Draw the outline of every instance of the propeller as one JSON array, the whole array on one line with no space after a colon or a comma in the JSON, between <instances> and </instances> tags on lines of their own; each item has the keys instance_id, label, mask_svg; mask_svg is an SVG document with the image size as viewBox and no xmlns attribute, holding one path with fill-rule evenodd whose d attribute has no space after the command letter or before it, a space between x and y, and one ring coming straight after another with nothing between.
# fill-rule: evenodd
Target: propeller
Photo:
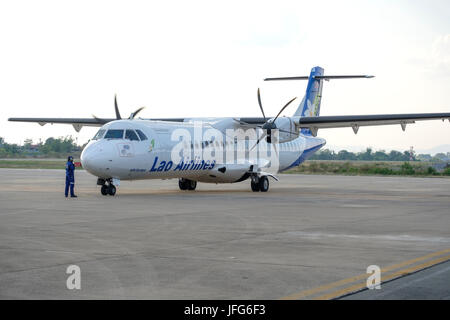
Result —
<instances>
[{"instance_id":1,"label":"propeller","mask_svg":"<svg viewBox=\"0 0 450 320\"><path fill-rule=\"evenodd\" d=\"M266 130L265 131L261 137L259 137L256 143L252 148L252 149L256 147L260 142L263 139L267 136L267 140L266 138L267 143L272 143L272 130L273 130L277 129L281 132L289 133L292 134L297 135L297 133L295 133L281 129L277 128L275 122L277 119L281 114L296 98L296 97L292 99L283 106L275 118L267 120L262 106L260 94L260 90L258 87L257 96L259 105L265 121L266 121L260 128L264 130Z\"/></svg>"},{"instance_id":2,"label":"propeller","mask_svg":"<svg viewBox=\"0 0 450 320\"><path fill-rule=\"evenodd\" d=\"M129 118L127 118L131 120L135 118L137 114L145 108L146 107L141 107L137 109L137 110L130 114Z\"/></svg>"},{"instance_id":3,"label":"propeller","mask_svg":"<svg viewBox=\"0 0 450 320\"><path fill-rule=\"evenodd\" d=\"M117 120L122 120L118 106L117 99L117 95L115 95L114 100L114 105L116 117ZM131 120L132 120L136 117L138 113L142 111L145 107L141 107L131 113L128 119ZM109 121L105 119L99 118L92 114L92 117L98 121L99 122L104 124L108 122L110 122Z\"/></svg>"},{"instance_id":4,"label":"propeller","mask_svg":"<svg viewBox=\"0 0 450 320\"><path fill-rule=\"evenodd\" d=\"M100 118L96 117L93 113L92 116L92 117L100 123L105 124L108 122L110 121Z\"/></svg>"},{"instance_id":5,"label":"propeller","mask_svg":"<svg viewBox=\"0 0 450 320\"><path fill-rule=\"evenodd\" d=\"M266 117L262 106L260 94L260 88L258 88L257 93L258 102L260 107L260 109L263 115L264 119L264 121L266 121Z\"/></svg>"},{"instance_id":6,"label":"propeller","mask_svg":"<svg viewBox=\"0 0 450 320\"><path fill-rule=\"evenodd\" d=\"M121 120L122 119L120 114L117 102L117 95L115 94L114 102L115 108L116 118L117 120Z\"/></svg>"}]
</instances>

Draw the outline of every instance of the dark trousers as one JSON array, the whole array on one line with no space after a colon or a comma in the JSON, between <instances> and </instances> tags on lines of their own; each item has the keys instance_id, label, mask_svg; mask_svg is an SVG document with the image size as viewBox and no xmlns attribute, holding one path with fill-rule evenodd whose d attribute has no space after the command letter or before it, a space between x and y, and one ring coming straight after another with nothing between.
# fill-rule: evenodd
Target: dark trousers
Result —
<instances>
[{"instance_id":1,"label":"dark trousers","mask_svg":"<svg viewBox=\"0 0 450 320\"><path fill-rule=\"evenodd\" d=\"M65 194L66 198L68 195L69 189L70 187L70 195L73 196L74 196L74 181L70 179L67 176L66 179L65 190Z\"/></svg>"}]
</instances>

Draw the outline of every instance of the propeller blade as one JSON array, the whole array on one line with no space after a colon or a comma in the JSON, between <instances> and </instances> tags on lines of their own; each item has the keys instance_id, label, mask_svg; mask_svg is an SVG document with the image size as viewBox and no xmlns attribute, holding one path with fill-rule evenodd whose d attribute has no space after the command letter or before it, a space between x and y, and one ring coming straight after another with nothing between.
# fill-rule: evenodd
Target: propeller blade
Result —
<instances>
[{"instance_id":1,"label":"propeller blade","mask_svg":"<svg viewBox=\"0 0 450 320\"><path fill-rule=\"evenodd\" d=\"M105 124L109 121L106 120L101 118L99 118L92 114L92 117L100 123Z\"/></svg>"},{"instance_id":2,"label":"propeller blade","mask_svg":"<svg viewBox=\"0 0 450 320\"><path fill-rule=\"evenodd\" d=\"M131 114L129 118L130 120L135 118L137 114L145 108L146 107L142 107L138 109L132 113Z\"/></svg>"},{"instance_id":3,"label":"propeller blade","mask_svg":"<svg viewBox=\"0 0 450 320\"><path fill-rule=\"evenodd\" d=\"M264 132L262 136L258 138L257 142L255 144L250 150L251 151L258 145L260 141L264 139L267 135L267 132Z\"/></svg>"},{"instance_id":4,"label":"propeller blade","mask_svg":"<svg viewBox=\"0 0 450 320\"><path fill-rule=\"evenodd\" d=\"M117 99L117 95L115 95L115 99L114 100L115 104L115 108L116 118L117 120L121 120L122 119L118 108Z\"/></svg>"},{"instance_id":5,"label":"propeller blade","mask_svg":"<svg viewBox=\"0 0 450 320\"><path fill-rule=\"evenodd\" d=\"M297 97L296 97L292 99L279 111L279 112L272 122L276 122L275 121L280 115L288 105L294 101Z\"/></svg>"},{"instance_id":6,"label":"propeller blade","mask_svg":"<svg viewBox=\"0 0 450 320\"><path fill-rule=\"evenodd\" d=\"M266 117L262 106L260 94L260 90L258 87L257 94L258 102L262 113L264 118L264 121L266 121Z\"/></svg>"},{"instance_id":7,"label":"propeller blade","mask_svg":"<svg viewBox=\"0 0 450 320\"><path fill-rule=\"evenodd\" d=\"M276 143L272 143L271 145L273 146L275 153L278 159L279 159L279 155L276 145Z\"/></svg>"}]
</instances>

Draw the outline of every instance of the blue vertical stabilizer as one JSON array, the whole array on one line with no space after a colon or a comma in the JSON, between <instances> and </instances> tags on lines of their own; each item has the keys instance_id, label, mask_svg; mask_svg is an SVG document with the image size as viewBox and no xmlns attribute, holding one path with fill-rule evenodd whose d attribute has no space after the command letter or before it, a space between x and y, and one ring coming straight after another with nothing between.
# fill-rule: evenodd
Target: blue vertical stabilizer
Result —
<instances>
[{"instance_id":1,"label":"blue vertical stabilizer","mask_svg":"<svg viewBox=\"0 0 450 320\"><path fill-rule=\"evenodd\" d=\"M310 75L308 79L308 83L305 95L294 115L295 116L309 117L314 116L319 116L320 112L320 107L322 94L323 82L324 69L320 67L314 67L311 71ZM302 129L300 133L307 135L311 135L311 131L308 129ZM315 78L319 76L321 78Z\"/></svg>"}]
</instances>

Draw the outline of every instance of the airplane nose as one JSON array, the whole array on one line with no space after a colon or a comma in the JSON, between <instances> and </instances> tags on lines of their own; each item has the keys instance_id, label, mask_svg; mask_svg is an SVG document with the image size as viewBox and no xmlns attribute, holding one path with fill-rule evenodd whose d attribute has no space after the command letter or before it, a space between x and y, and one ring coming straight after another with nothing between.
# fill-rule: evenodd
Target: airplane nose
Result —
<instances>
[{"instance_id":1,"label":"airplane nose","mask_svg":"<svg viewBox=\"0 0 450 320\"><path fill-rule=\"evenodd\" d=\"M111 178L112 172L116 172L116 162L117 152L114 144L107 141L97 141L87 145L83 151L80 158L83 168L90 173L98 177L105 178Z\"/></svg>"},{"instance_id":2,"label":"airplane nose","mask_svg":"<svg viewBox=\"0 0 450 320\"><path fill-rule=\"evenodd\" d=\"M82 165L82 167L88 171L90 171L90 168L92 168L92 159L93 153L90 146L87 146L82 152L80 158Z\"/></svg>"},{"instance_id":3,"label":"airplane nose","mask_svg":"<svg viewBox=\"0 0 450 320\"><path fill-rule=\"evenodd\" d=\"M97 176L101 175L102 167L102 163L100 154L102 153L96 144L92 145L88 146L83 150L80 158L83 168L92 174L96 175Z\"/></svg>"}]
</instances>

